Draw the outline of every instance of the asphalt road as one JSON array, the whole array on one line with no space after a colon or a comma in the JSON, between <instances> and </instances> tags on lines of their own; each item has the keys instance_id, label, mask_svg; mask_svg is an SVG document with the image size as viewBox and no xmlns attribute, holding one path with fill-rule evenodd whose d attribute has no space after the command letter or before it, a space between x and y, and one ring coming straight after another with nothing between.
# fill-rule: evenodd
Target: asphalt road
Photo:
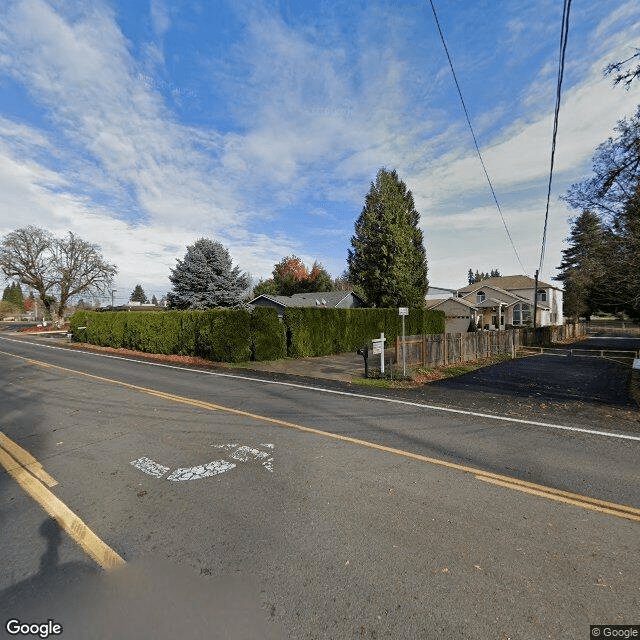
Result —
<instances>
[{"instance_id":1,"label":"asphalt road","mask_svg":"<svg viewBox=\"0 0 640 640\"><path fill-rule=\"evenodd\" d=\"M466 412L456 391L457 412L353 394L348 384L319 390L285 382L140 363L0 338L1 431L35 457L58 483L49 489L128 564L124 570L102 573L69 533L61 530L7 473L0 473L0 616L42 621L52 618L64 625L63 638L100 637L96 630L110 629L113 637L454 638L588 638L590 623L640 623L639 517L629 519L604 513L578 496L587 496L640 508L637 464L640 434L606 423L600 435L582 421L503 419ZM517 490L510 477L578 494L569 500ZM204 473L210 476L187 480L176 479Z\"/></svg>"}]
</instances>

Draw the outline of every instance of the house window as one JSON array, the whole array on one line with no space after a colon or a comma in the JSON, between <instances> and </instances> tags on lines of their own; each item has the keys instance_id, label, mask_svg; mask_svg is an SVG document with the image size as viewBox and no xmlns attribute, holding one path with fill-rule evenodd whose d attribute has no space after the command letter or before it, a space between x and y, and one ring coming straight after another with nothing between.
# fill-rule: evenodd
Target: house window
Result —
<instances>
[{"instance_id":1,"label":"house window","mask_svg":"<svg viewBox=\"0 0 640 640\"><path fill-rule=\"evenodd\" d=\"M537 292L537 301L542 302L546 302L547 300L547 293L545 289L538 289Z\"/></svg>"},{"instance_id":2,"label":"house window","mask_svg":"<svg viewBox=\"0 0 640 640\"><path fill-rule=\"evenodd\" d=\"M478 291L476 295L476 303L479 304L485 301L486 297L486 295L484 291Z\"/></svg>"},{"instance_id":3,"label":"house window","mask_svg":"<svg viewBox=\"0 0 640 640\"><path fill-rule=\"evenodd\" d=\"M531 321L531 305L524 303L517 303L513 309L513 325L524 325Z\"/></svg>"}]
</instances>

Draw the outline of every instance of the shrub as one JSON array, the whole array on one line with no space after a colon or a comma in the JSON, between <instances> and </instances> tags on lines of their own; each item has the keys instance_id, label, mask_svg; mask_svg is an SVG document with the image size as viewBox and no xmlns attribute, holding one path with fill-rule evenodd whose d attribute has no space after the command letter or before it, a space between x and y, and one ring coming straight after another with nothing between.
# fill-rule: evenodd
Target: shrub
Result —
<instances>
[{"instance_id":1,"label":"shrub","mask_svg":"<svg viewBox=\"0 0 640 640\"><path fill-rule=\"evenodd\" d=\"M287 350L290 357L320 356L356 350L384 332L388 347L402 331L402 321L397 309L337 309L315 308L287 308L282 318L287 329ZM405 335L413 335L443 333L445 329L445 314L441 311L434 311L418 308L411 310L405 321Z\"/></svg>"},{"instance_id":2,"label":"shrub","mask_svg":"<svg viewBox=\"0 0 640 640\"><path fill-rule=\"evenodd\" d=\"M251 354L252 360L272 360L286 357L287 353L287 347L286 328L279 318L276 309L267 307L255 307L251 313L250 323L251 343Z\"/></svg>"}]
</instances>

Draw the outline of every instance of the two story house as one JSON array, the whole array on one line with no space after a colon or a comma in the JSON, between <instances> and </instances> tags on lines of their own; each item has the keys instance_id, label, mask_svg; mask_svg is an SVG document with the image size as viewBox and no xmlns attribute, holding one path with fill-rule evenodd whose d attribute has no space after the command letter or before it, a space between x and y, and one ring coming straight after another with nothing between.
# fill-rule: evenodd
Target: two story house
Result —
<instances>
[{"instance_id":1,"label":"two story house","mask_svg":"<svg viewBox=\"0 0 640 640\"><path fill-rule=\"evenodd\" d=\"M479 328L503 329L508 325L516 327L533 325L534 298L537 298L536 325L541 326L563 324L562 290L550 284L539 281L536 290L534 278L522 275L514 275L489 278L461 288L447 298L434 299L427 295L426 307L442 310L447 314L447 332L462 332L466 331L472 319Z\"/></svg>"}]
</instances>

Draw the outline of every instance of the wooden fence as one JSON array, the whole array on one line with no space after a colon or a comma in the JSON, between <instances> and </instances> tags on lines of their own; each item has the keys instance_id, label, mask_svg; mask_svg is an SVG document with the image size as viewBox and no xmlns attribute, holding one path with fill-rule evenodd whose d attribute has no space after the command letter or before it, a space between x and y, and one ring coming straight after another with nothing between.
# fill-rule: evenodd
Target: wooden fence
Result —
<instances>
[{"instance_id":1,"label":"wooden fence","mask_svg":"<svg viewBox=\"0 0 640 640\"><path fill-rule=\"evenodd\" d=\"M513 354L519 347L540 345L580 336L585 334L586 328L584 324L578 325L563 325L556 327L542 327L535 329L515 329L500 331L485 331L461 333L452 333L405 337L405 361L407 366L422 366L431 367L473 360L494 355ZM395 343L395 363L402 363L402 341L400 337Z\"/></svg>"},{"instance_id":2,"label":"wooden fence","mask_svg":"<svg viewBox=\"0 0 640 640\"><path fill-rule=\"evenodd\" d=\"M593 320L587 323L587 331L591 334L614 334L633 337L640 337L640 327L638 324L631 322L597 320Z\"/></svg>"}]
</instances>

